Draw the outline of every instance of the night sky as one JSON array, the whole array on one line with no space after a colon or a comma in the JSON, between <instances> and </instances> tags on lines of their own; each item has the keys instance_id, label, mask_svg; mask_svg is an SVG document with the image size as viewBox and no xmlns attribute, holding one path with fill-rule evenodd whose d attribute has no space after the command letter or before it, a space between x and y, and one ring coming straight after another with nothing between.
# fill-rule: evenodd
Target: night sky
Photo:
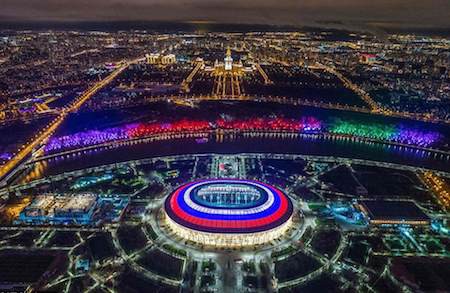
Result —
<instances>
[{"instance_id":1,"label":"night sky","mask_svg":"<svg viewBox=\"0 0 450 293\"><path fill-rule=\"evenodd\" d=\"M341 22L348 24L362 23L390 25L394 23L403 26L431 26L450 27L450 0L0 0L0 19L4 21L130 21L138 20L147 21L208 21L232 23L299 24L303 25L316 22L335 23Z\"/></svg>"}]
</instances>

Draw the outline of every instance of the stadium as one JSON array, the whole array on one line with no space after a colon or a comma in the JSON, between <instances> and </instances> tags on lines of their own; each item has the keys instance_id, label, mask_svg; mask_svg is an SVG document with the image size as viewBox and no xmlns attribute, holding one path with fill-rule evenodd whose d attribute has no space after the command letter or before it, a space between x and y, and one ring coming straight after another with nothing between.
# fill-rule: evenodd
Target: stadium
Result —
<instances>
[{"instance_id":1,"label":"stadium","mask_svg":"<svg viewBox=\"0 0 450 293\"><path fill-rule=\"evenodd\" d=\"M265 244L283 235L292 223L293 205L289 198L280 190L267 184L257 181L234 179L216 179L191 182L176 189L165 201L165 219L170 229L180 237L198 244L229 248Z\"/></svg>"}]
</instances>

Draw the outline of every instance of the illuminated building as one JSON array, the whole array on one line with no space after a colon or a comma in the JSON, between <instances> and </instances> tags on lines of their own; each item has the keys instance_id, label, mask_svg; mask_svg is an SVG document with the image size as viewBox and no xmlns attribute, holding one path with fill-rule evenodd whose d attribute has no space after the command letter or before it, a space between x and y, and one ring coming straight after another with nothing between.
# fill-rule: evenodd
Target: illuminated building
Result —
<instances>
[{"instance_id":1,"label":"illuminated building","mask_svg":"<svg viewBox=\"0 0 450 293\"><path fill-rule=\"evenodd\" d=\"M227 48L226 57L224 58L225 70L232 70L233 66L233 59L231 55L231 51L230 48Z\"/></svg>"},{"instance_id":2,"label":"illuminated building","mask_svg":"<svg viewBox=\"0 0 450 293\"><path fill-rule=\"evenodd\" d=\"M377 60L377 56L373 54L361 54L360 57L360 62L362 63L369 64L373 63Z\"/></svg>"},{"instance_id":3,"label":"illuminated building","mask_svg":"<svg viewBox=\"0 0 450 293\"><path fill-rule=\"evenodd\" d=\"M36 197L19 215L18 220L23 223L42 224L48 223L55 224L66 224L70 223L79 224L89 224L91 220L97 205L97 196L90 194L77 194L79 195L69 196L41 195Z\"/></svg>"},{"instance_id":4,"label":"illuminated building","mask_svg":"<svg viewBox=\"0 0 450 293\"><path fill-rule=\"evenodd\" d=\"M165 65L172 64L176 63L176 56L173 54L169 54L164 56L161 58L161 64Z\"/></svg>"},{"instance_id":5,"label":"illuminated building","mask_svg":"<svg viewBox=\"0 0 450 293\"><path fill-rule=\"evenodd\" d=\"M238 247L263 244L271 241L283 235L290 226L292 220L293 206L289 198L282 192L274 187L261 182L247 180L229 179L216 179L214 180L205 180L189 183L178 188L166 199L164 208L166 216L165 220L171 230L184 239L192 241L201 245L209 245L219 247Z\"/></svg>"},{"instance_id":6,"label":"illuminated building","mask_svg":"<svg viewBox=\"0 0 450 293\"><path fill-rule=\"evenodd\" d=\"M81 194L74 194L62 195L48 194L36 196L26 207L22 209L16 221L17 223L34 224L39 225L43 224L66 225L97 225L103 222L115 222L119 221L129 202L129 197L125 196L115 195L99 196L89 193L83 193Z\"/></svg>"},{"instance_id":7,"label":"illuminated building","mask_svg":"<svg viewBox=\"0 0 450 293\"><path fill-rule=\"evenodd\" d=\"M158 63L160 58L160 54L154 53L150 53L152 54L146 54L146 57L145 55L148 64L156 64Z\"/></svg>"},{"instance_id":8,"label":"illuminated building","mask_svg":"<svg viewBox=\"0 0 450 293\"><path fill-rule=\"evenodd\" d=\"M158 64L167 65L176 63L176 56L173 54L169 54L162 56L161 54L157 53L150 53L152 54L147 54L145 55L147 63L150 64Z\"/></svg>"}]
</instances>

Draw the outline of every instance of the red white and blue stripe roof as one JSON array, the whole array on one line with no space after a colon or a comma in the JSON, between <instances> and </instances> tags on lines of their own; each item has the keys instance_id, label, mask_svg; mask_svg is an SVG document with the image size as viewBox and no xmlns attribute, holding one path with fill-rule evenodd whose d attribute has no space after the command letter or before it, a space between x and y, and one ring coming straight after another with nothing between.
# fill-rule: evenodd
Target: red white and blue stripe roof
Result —
<instances>
[{"instance_id":1,"label":"red white and blue stripe roof","mask_svg":"<svg viewBox=\"0 0 450 293\"><path fill-rule=\"evenodd\" d=\"M237 179L211 179L192 182L182 186L175 190L165 201L165 209L168 216L178 224L194 230L213 233L252 233L270 230L283 224L291 217L293 210L292 202L283 192L272 186L258 181ZM252 193L252 200L235 202L229 202L226 196L227 190L240 193L238 198L242 198L245 194ZM223 197L217 201L205 200L205 193L214 189L219 190L224 190L225 198L225 203ZM253 196L257 190L258 196ZM199 195L201 192L203 196Z\"/></svg>"}]
</instances>

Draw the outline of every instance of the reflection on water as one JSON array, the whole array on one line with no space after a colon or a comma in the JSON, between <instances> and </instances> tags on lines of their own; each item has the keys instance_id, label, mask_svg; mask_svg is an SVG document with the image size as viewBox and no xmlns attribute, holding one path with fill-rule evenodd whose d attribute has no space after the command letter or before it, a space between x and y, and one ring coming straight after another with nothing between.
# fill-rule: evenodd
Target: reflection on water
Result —
<instances>
[{"instance_id":1,"label":"reflection on water","mask_svg":"<svg viewBox=\"0 0 450 293\"><path fill-rule=\"evenodd\" d=\"M160 156L172 155L218 153L228 154L249 153L278 153L326 156L332 156L348 158L362 159L415 166L450 172L450 163L449 158L439 154L431 154L421 150L403 147L367 142L333 139L316 139L312 138L294 139L259 138L237 138L220 142L210 140L199 143L194 139L178 139L167 141L159 141L119 147L106 150L95 150L85 151L80 154L72 154L64 158L49 159L45 170L39 168L39 176L44 176L58 174L64 172L118 162Z\"/></svg>"}]
</instances>

